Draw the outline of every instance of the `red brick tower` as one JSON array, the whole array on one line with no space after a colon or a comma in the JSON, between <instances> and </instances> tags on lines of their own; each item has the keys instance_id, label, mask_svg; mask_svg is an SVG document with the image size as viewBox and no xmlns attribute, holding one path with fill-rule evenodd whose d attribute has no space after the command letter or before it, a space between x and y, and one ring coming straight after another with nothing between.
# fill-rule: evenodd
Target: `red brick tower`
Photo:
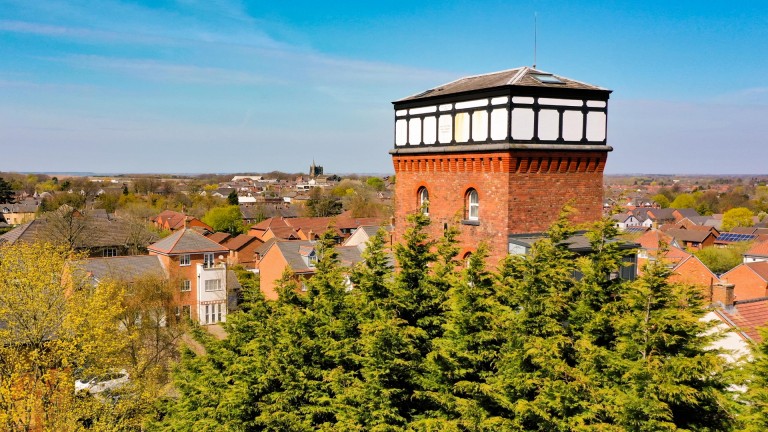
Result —
<instances>
[{"instance_id":1,"label":"red brick tower","mask_svg":"<svg viewBox=\"0 0 768 432\"><path fill-rule=\"evenodd\" d=\"M606 144L607 102L612 91L527 67L522 68L463 78L394 102L395 112L395 146L391 151L396 177L395 240L400 239L409 213L419 211L423 202L427 202L433 235L438 236L447 225L459 227L463 255L476 249L479 241L487 241L491 248L491 258L494 263L509 252L509 235L542 232L555 220L561 207L570 202L578 211L574 222L594 221L602 216L603 172L610 146Z\"/></svg>"}]
</instances>

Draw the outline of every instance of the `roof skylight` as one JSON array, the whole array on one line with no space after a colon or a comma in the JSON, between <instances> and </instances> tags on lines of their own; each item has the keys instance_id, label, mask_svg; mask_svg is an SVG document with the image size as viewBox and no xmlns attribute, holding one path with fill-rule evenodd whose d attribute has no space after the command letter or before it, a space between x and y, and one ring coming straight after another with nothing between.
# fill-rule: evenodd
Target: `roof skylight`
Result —
<instances>
[{"instance_id":1,"label":"roof skylight","mask_svg":"<svg viewBox=\"0 0 768 432\"><path fill-rule=\"evenodd\" d=\"M532 74L532 77L539 81L540 82L546 84L566 84L558 78L552 75L538 74Z\"/></svg>"}]
</instances>

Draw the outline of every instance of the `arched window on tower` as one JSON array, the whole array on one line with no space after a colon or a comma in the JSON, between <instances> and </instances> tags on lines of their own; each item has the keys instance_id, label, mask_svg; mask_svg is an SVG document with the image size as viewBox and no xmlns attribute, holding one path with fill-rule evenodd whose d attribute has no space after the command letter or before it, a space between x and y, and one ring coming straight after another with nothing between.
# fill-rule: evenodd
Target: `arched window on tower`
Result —
<instances>
[{"instance_id":1,"label":"arched window on tower","mask_svg":"<svg viewBox=\"0 0 768 432\"><path fill-rule=\"evenodd\" d=\"M426 187L420 187L418 191L418 201L420 209L425 215L429 215L429 193Z\"/></svg>"},{"instance_id":2,"label":"arched window on tower","mask_svg":"<svg viewBox=\"0 0 768 432\"><path fill-rule=\"evenodd\" d=\"M475 221L479 220L479 199L478 194L476 190L471 188L466 193L465 200L466 204L466 219L471 221Z\"/></svg>"}]
</instances>

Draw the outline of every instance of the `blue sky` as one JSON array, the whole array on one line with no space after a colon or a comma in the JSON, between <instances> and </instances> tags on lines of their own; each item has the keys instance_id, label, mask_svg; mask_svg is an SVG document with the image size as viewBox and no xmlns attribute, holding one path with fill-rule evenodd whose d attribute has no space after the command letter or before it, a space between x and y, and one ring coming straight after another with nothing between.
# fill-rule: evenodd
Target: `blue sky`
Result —
<instances>
[{"instance_id":1,"label":"blue sky","mask_svg":"<svg viewBox=\"0 0 768 432\"><path fill-rule=\"evenodd\" d=\"M0 0L0 171L189 172L304 171L313 158L329 172L391 173L393 114L391 101L460 77L532 64L533 60L533 16L538 15L538 68L612 89L607 140L615 149L608 160L607 173L766 174L768 151L768 1L717 2L711 1L480 1L427 2L409 1L361 2L190 0L148 2L111 0L69 1Z\"/></svg>"}]
</instances>

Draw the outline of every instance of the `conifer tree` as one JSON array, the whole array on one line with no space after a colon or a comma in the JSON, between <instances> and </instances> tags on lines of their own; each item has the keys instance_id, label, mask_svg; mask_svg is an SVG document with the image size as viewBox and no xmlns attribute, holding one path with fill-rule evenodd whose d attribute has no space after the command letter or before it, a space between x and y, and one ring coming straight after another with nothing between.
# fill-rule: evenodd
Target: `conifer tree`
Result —
<instances>
[{"instance_id":1,"label":"conifer tree","mask_svg":"<svg viewBox=\"0 0 768 432\"><path fill-rule=\"evenodd\" d=\"M496 294L496 281L485 265L488 255L487 245L481 244L477 251L469 257L466 268L460 278L456 279L448 295L446 316L443 336L434 341L433 349L428 358L428 365L434 381L434 389L430 394L440 406L440 413L418 423L424 427L438 427L442 429L476 430L500 428L504 424L492 416L493 409L490 398L484 392L488 390L487 380L495 373L495 366L503 335L496 326L496 318L501 311Z\"/></svg>"},{"instance_id":2,"label":"conifer tree","mask_svg":"<svg viewBox=\"0 0 768 432\"><path fill-rule=\"evenodd\" d=\"M615 424L631 430L653 431L668 430L721 431L730 430L734 424L733 399L728 390L728 367L717 349L709 349L713 340L722 336L719 332L709 332L713 324L702 320L704 310L699 288L667 282L671 271L663 261L655 261L646 266L642 277L620 295L618 313L613 316L617 337L613 350L611 384L619 388L618 397L613 400L616 406Z\"/></svg>"},{"instance_id":3,"label":"conifer tree","mask_svg":"<svg viewBox=\"0 0 768 432\"><path fill-rule=\"evenodd\" d=\"M743 397L746 404L745 414L742 420L743 427L739 430L746 432L755 432L768 430L768 328L764 328L759 331L762 337L762 341L754 346L752 353L754 357L751 362L746 365L747 389Z\"/></svg>"}]
</instances>

